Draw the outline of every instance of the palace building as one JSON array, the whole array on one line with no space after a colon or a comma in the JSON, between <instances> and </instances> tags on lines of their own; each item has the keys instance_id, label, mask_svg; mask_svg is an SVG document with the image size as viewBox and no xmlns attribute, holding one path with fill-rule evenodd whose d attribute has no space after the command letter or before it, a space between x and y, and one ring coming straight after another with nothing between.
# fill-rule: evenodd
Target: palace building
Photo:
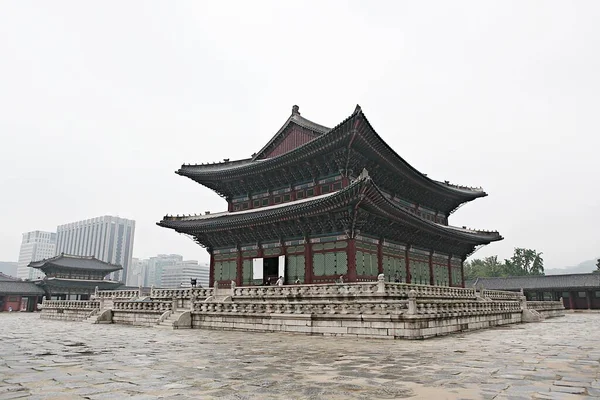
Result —
<instances>
[{"instance_id":1,"label":"palace building","mask_svg":"<svg viewBox=\"0 0 600 400\"><path fill-rule=\"evenodd\" d=\"M44 291L46 299L75 300L89 300L91 296L97 289L104 290L116 289L123 286L121 282L108 280L107 281L106 276L111 273L116 271L123 270L121 266L108 263L99 260L91 256L78 256L61 254L52 258L31 262L28 267L38 269L45 274L44 278L33 282Z\"/></svg>"},{"instance_id":2,"label":"palace building","mask_svg":"<svg viewBox=\"0 0 600 400\"><path fill-rule=\"evenodd\" d=\"M266 145L251 158L210 164L182 165L177 174L187 177L213 190L227 200L227 211L200 215L166 216L157 224L190 236L211 254L210 284L225 288L233 281L237 285L256 285L283 276L286 284L301 283L330 283L342 279L348 282L374 281L383 272L387 280L421 284L464 287L463 262L477 247L503 239L498 232L474 230L449 225L449 215L464 203L487 195L482 189L455 185L430 179L407 163L376 133L359 106L347 119L330 129L301 117L298 107L294 106L290 117Z\"/></svg>"}]
</instances>

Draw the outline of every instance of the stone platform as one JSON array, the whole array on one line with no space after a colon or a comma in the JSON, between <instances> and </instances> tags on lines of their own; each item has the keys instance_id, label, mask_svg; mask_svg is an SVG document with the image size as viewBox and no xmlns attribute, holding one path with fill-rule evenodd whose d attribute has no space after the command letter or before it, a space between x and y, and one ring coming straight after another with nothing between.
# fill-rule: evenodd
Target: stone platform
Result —
<instances>
[{"instance_id":1,"label":"stone platform","mask_svg":"<svg viewBox=\"0 0 600 400\"><path fill-rule=\"evenodd\" d=\"M423 339L455 332L480 329L516 323L540 321L545 318L564 315L563 302L528 302L519 293L434 286L396 283L386 283L381 276L378 282L338 284L240 287L221 289L152 289L148 297L137 291L99 291L92 302L62 301L44 301L42 319L58 319L87 320L91 322L111 322L119 324L155 326L166 326L177 329L192 328L293 333L390 339Z\"/></svg>"}]
</instances>

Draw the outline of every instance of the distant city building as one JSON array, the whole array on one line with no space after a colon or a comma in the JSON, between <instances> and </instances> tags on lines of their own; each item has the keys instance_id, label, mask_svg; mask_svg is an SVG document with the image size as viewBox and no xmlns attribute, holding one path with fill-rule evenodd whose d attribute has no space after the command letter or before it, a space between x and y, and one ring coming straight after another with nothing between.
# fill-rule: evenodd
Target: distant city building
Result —
<instances>
[{"instance_id":1,"label":"distant city building","mask_svg":"<svg viewBox=\"0 0 600 400\"><path fill-rule=\"evenodd\" d=\"M208 288L209 278L209 266L207 262L199 263L195 260L183 260L182 256L178 254L160 254L156 256L144 259L133 258L128 276L127 283L128 286L161 287L181 287L182 283L190 287L190 278L197 278L197 284Z\"/></svg>"},{"instance_id":2,"label":"distant city building","mask_svg":"<svg viewBox=\"0 0 600 400\"><path fill-rule=\"evenodd\" d=\"M57 231L56 255L63 254L82 256L91 256L108 263L122 266L123 269L112 273L109 279L126 283L129 269L131 264L135 229L135 221L112 216L103 216L95 218L79 221L58 226Z\"/></svg>"},{"instance_id":3,"label":"distant city building","mask_svg":"<svg viewBox=\"0 0 600 400\"><path fill-rule=\"evenodd\" d=\"M209 263L200 263L199 266L199 272L197 276L198 281L198 285L200 285L205 288L209 288L209 283L210 267Z\"/></svg>"},{"instance_id":4,"label":"distant city building","mask_svg":"<svg viewBox=\"0 0 600 400\"><path fill-rule=\"evenodd\" d=\"M191 287L191 279L197 279L197 285L201 285L201 282L199 278L203 273L203 266L200 266L196 260L187 260L178 262L174 265L166 267L164 269L162 277L162 286L160 287L168 288Z\"/></svg>"},{"instance_id":5,"label":"distant city building","mask_svg":"<svg viewBox=\"0 0 600 400\"><path fill-rule=\"evenodd\" d=\"M183 256L176 254L160 254L155 257L151 257L148 261L147 272L144 281L144 286L164 287L162 280L163 274L165 267L172 266L179 262L183 262Z\"/></svg>"},{"instance_id":6,"label":"distant city building","mask_svg":"<svg viewBox=\"0 0 600 400\"><path fill-rule=\"evenodd\" d=\"M31 232L23 233L17 268L17 278L22 279L30 279L43 278L44 274L40 271L34 270L28 267L29 263L31 262L53 257L55 254L57 238L57 234L52 232L38 231L33 231Z\"/></svg>"},{"instance_id":7,"label":"distant city building","mask_svg":"<svg viewBox=\"0 0 600 400\"><path fill-rule=\"evenodd\" d=\"M147 259L132 258L132 262L127 276L127 285L132 287L143 286L148 286L146 282L148 274L148 264L149 260Z\"/></svg>"}]
</instances>

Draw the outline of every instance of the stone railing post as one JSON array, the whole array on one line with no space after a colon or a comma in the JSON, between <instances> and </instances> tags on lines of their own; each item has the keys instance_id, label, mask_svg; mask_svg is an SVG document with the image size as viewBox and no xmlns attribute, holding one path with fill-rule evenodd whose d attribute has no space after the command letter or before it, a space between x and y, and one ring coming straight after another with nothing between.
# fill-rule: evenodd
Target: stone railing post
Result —
<instances>
[{"instance_id":1,"label":"stone railing post","mask_svg":"<svg viewBox=\"0 0 600 400\"><path fill-rule=\"evenodd\" d=\"M95 286L94 297L95 298L97 298L98 294L98 286Z\"/></svg>"},{"instance_id":2,"label":"stone railing post","mask_svg":"<svg viewBox=\"0 0 600 400\"><path fill-rule=\"evenodd\" d=\"M142 287L140 284L138 287L138 293L137 297L142 297Z\"/></svg>"},{"instance_id":3,"label":"stone railing post","mask_svg":"<svg viewBox=\"0 0 600 400\"><path fill-rule=\"evenodd\" d=\"M407 315L416 315L417 313L417 305L416 300L417 294L415 290L410 290L408 294L408 308Z\"/></svg>"},{"instance_id":4,"label":"stone railing post","mask_svg":"<svg viewBox=\"0 0 600 400\"><path fill-rule=\"evenodd\" d=\"M230 291L230 295L233 297L235 295L235 291L236 285L235 281L231 280Z\"/></svg>"},{"instance_id":5,"label":"stone railing post","mask_svg":"<svg viewBox=\"0 0 600 400\"><path fill-rule=\"evenodd\" d=\"M178 303L177 298L173 297L172 300L172 308L171 308L174 313L176 311L178 307Z\"/></svg>"},{"instance_id":6,"label":"stone railing post","mask_svg":"<svg viewBox=\"0 0 600 400\"><path fill-rule=\"evenodd\" d=\"M196 295L192 294L190 297L190 311L194 312L194 305L196 301Z\"/></svg>"},{"instance_id":7,"label":"stone railing post","mask_svg":"<svg viewBox=\"0 0 600 400\"><path fill-rule=\"evenodd\" d=\"M385 293L385 277L383 273L382 273L378 275L377 293Z\"/></svg>"},{"instance_id":8,"label":"stone railing post","mask_svg":"<svg viewBox=\"0 0 600 400\"><path fill-rule=\"evenodd\" d=\"M525 296L521 296L520 298L521 308L523 310L527 310L528 308L527 300Z\"/></svg>"}]
</instances>

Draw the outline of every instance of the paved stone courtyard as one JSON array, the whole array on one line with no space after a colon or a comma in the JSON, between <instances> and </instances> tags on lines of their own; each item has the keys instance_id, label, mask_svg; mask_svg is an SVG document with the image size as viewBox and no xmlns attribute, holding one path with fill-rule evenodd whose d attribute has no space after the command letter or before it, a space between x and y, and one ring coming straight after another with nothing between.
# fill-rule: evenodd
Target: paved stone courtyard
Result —
<instances>
[{"instance_id":1,"label":"paved stone courtyard","mask_svg":"<svg viewBox=\"0 0 600 400\"><path fill-rule=\"evenodd\" d=\"M26 398L31 399L214 399L382 399L405 398L440 399L548 399L600 397L600 314L571 314L539 323L515 325L421 341L391 341L279 334L185 330L175 331L114 325L94 325L78 322L41 321L38 314L18 313L0 313L0 399Z\"/></svg>"}]
</instances>

